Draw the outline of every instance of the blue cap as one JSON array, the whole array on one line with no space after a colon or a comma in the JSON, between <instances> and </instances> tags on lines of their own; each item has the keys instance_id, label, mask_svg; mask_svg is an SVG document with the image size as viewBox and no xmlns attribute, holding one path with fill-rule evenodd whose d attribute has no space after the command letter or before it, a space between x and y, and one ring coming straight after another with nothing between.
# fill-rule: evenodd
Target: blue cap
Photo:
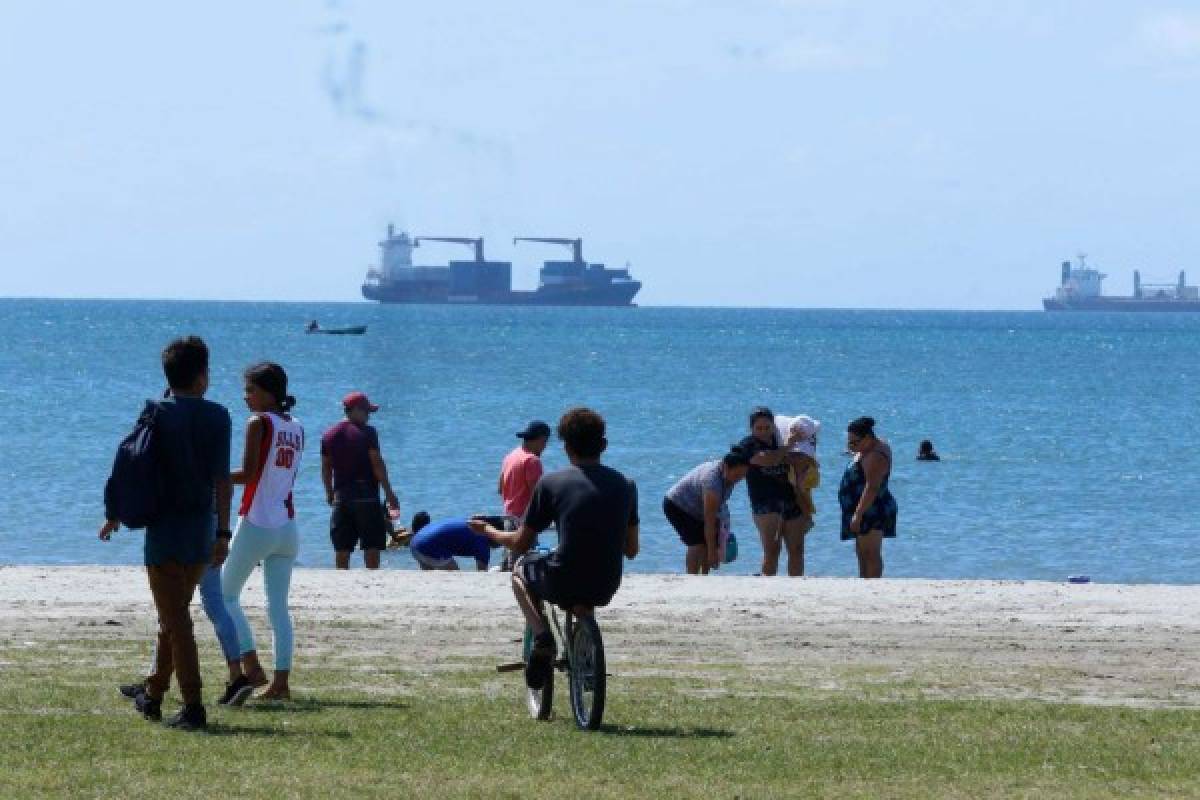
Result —
<instances>
[{"instance_id":1,"label":"blue cap","mask_svg":"<svg viewBox=\"0 0 1200 800\"><path fill-rule=\"evenodd\" d=\"M530 422L524 430L516 433L517 437L525 440L542 438L550 436L551 428L546 422L539 420L535 420Z\"/></svg>"}]
</instances>

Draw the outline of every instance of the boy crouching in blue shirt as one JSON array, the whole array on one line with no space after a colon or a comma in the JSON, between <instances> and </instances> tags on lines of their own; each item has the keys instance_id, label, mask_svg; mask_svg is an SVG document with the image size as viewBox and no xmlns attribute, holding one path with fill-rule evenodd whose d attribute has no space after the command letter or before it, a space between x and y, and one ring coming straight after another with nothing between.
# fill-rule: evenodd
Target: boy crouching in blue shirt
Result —
<instances>
[{"instance_id":1,"label":"boy crouching in blue shirt","mask_svg":"<svg viewBox=\"0 0 1200 800\"><path fill-rule=\"evenodd\" d=\"M410 529L414 534L409 544L413 556L422 570L459 570L456 557L473 558L479 571L486 571L489 565L491 548L496 546L485 536L474 532L469 526L467 518L452 518L431 523L429 514L423 511L414 516Z\"/></svg>"}]
</instances>

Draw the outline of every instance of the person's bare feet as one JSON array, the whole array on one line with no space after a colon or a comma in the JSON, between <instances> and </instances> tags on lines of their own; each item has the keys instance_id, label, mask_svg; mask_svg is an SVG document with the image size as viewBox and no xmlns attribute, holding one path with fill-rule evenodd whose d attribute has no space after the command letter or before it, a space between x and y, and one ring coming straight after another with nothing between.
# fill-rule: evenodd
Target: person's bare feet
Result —
<instances>
[{"instance_id":1,"label":"person's bare feet","mask_svg":"<svg viewBox=\"0 0 1200 800\"><path fill-rule=\"evenodd\" d=\"M268 678L258 659L256 651L251 650L243 654L241 661L242 671L252 687L259 688L268 684Z\"/></svg>"},{"instance_id":2,"label":"person's bare feet","mask_svg":"<svg viewBox=\"0 0 1200 800\"><path fill-rule=\"evenodd\" d=\"M290 687L286 686L277 686L273 684L258 695L258 700L273 701L291 701Z\"/></svg>"},{"instance_id":3,"label":"person's bare feet","mask_svg":"<svg viewBox=\"0 0 1200 800\"><path fill-rule=\"evenodd\" d=\"M291 699L290 689L288 679L290 674L290 670L276 670L270 685L258 697L263 700L286 701Z\"/></svg>"}]
</instances>

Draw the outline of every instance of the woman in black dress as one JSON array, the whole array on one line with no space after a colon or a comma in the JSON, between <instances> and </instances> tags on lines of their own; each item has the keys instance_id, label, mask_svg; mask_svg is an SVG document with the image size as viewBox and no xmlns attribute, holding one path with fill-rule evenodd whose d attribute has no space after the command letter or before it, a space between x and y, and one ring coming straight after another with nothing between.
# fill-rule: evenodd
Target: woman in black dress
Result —
<instances>
[{"instance_id":1,"label":"woman in black dress","mask_svg":"<svg viewBox=\"0 0 1200 800\"><path fill-rule=\"evenodd\" d=\"M860 417L849 424L847 431L847 448L855 457L844 474L839 489L839 502L842 513L841 539L855 541L860 574L861 578L879 578L883 575L882 539L896 536L897 504L888 487L892 462L892 452L887 442L876 437L874 430L875 420L869 417Z\"/></svg>"}]
</instances>

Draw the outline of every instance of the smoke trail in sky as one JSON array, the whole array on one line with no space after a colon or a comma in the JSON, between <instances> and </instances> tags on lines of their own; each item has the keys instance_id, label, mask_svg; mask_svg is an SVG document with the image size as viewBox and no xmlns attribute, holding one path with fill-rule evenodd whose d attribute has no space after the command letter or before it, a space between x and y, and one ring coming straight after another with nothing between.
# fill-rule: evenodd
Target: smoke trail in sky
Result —
<instances>
[{"instance_id":1,"label":"smoke trail in sky","mask_svg":"<svg viewBox=\"0 0 1200 800\"><path fill-rule=\"evenodd\" d=\"M323 88L334 109L340 114L354 117L368 123L382 122L382 115L366 100L365 79L367 64L367 45L362 39L353 37L350 23L341 13L343 5L337 0L327 0L326 6L334 17L326 24L317 29L317 34L328 41L328 49L322 71L321 80Z\"/></svg>"},{"instance_id":2,"label":"smoke trail in sky","mask_svg":"<svg viewBox=\"0 0 1200 800\"><path fill-rule=\"evenodd\" d=\"M367 59L367 46L362 40L355 40L346 52L333 52L327 57L323 71L322 80L326 93L334 107L339 113L355 117L365 122L371 123L383 121L383 116L367 102L365 91L365 79ZM332 35L340 37L341 31ZM347 27L342 32L349 32Z\"/></svg>"},{"instance_id":3,"label":"smoke trail in sky","mask_svg":"<svg viewBox=\"0 0 1200 800\"><path fill-rule=\"evenodd\" d=\"M371 126L380 126L409 134L414 134L497 157L506 162L511 158L511 149L508 143L468 129L418 119L396 117L372 104L368 98L368 73L369 57L368 46L364 38L356 36L351 23L344 13L346 4L337 0L327 0L326 7L332 14L329 22L316 30L317 34L328 42L328 49L321 75L322 88L332 107L337 114Z\"/></svg>"}]
</instances>

